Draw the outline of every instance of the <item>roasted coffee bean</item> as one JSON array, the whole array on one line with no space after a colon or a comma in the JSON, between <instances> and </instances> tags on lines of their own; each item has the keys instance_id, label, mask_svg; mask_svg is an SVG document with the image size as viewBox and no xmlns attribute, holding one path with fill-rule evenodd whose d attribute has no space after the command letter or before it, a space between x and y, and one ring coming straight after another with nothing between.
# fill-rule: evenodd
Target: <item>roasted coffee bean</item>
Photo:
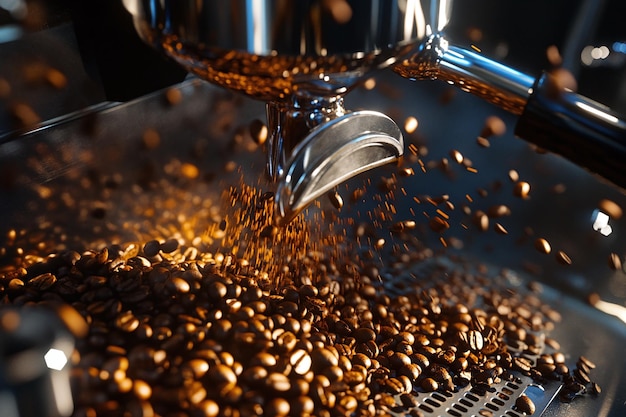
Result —
<instances>
[{"instance_id":1,"label":"roasted coffee bean","mask_svg":"<svg viewBox=\"0 0 626 417\"><path fill-rule=\"evenodd\" d=\"M291 388L291 383L288 377L281 373L275 372L271 372L267 377L265 383L266 386L274 391L279 392L288 392Z\"/></svg>"},{"instance_id":2,"label":"roasted coffee bean","mask_svg":"<svg viewBox=\"0 0 626 417\"><path fill-rule=\"evenodd\" d=\"M144 254L149 257L153 257L157 255L159 252L161 248L161 246L158 240L153 240L149 241L144 245L143 250Z\"/></svg>"},{"instance_id":3,"label":"roasted coffee bean","mask_svg":"<svg viewBox=\"0 0 626 417\"><path fill-rule=\"evenodd\" d=\"M389 358L389 365L394 369L398 369L402 367L403 366L411 364L411 360L409 356L403 353L399 352L393 352Z\"/></svg>"},{"instance_id":4,"label":"roasted coffee bean","mask_svg":"<svg viewBox=\"0 0 626 417\"><path fill-rule=\"evenodd\" d=\"M531 415L535 413L536 409L534 402L526 395L522 394L516 399L515 404L516 409L523 413L527 415Z\"/></svg>"},{"instance_id":5,"label":"roasted coffee bean","mask_svg":"<svg viewBox=\"0 0 626 417\"><path fill-rule=\"evenodd\" d=\"M415 353L410 357L413 363L419 365L421 369L425 369L429 367L430 363L428 357L420 353Z\"/></svg>"},{"instance_id":6,"label":"roasted coffee bean","mask_svg":"<svg viewBox=\"0 0 626 417\"><path fill-rule=\"evenodd\" d=\"M165 253L171 253L178 249L179 243L177 239L169 239L164 242L160 244L160 250Z\"/></svg>"},{"instance_id":7,"label":"roasted coffee bean","mask_svg":"<svg viewBox=\"0 0 626 417\"><path fill-rule=\"evenodd\" d=\"M588 368L591 369L595 369L596 367L595 363L594 363L587 358L583 356L580 356L579 358L579 362L583 364Z\"/></svg>"},{"instance_id":8,"label":"roasted coffee bean","mask_svg":"<svg viewBox=\"0 0 626 417\"><path fill-rule=\"evenodd\" d=\"M152 388L148 383L144 381L136 378L133 382L133 391L136 397L142 400L149 400L152 395Z\"/></svg>"},{"instance_id":9,"label":"roasted coffee bean","mask_svg":"<svg viewBox=\"0 0 626 417\"><path fill-rule=\"evenodd\" d=\"M532 368L532 364L528 359L521 357L514 357L512 362L513 368L514 369L524 372L529 372Z\"/></svg>"},{"instance_id":10,"label":"roasted coffee bean","mask_svg":"<svg viewBox=\"0 0 626 417\"><path fill-rule=\"evenodd\" d=\"M364 343L376 339L376 334L373 329L367 328L362 327L357 329L353 332L353 335L357 341L357 342Z\"/></svg>"},{"instance_id":11,"label":"roasted coffee bean","mask_svg":"<svg viewBox=\"0 0 626 417\"><path fill-rule=\"evenodd\" d=\"M340 210L343 206L343 200L340 194L335 191L331 191L327 193L329 200L334 207L338 210Z\"/></svg>"},{"instance_id":12,"label":"roasted coffee bean","mask_svg":"<svg viewBox=\"0 0 626 417\"><path fill-rule=\"evenodd\" d=\"M56 283L57 279L56 276L51 273L45 273L32 278L25 284L36 289L39 291L44 291L46 290Z\"/></svg>"},{"instance_id":13,"label":"roasted coffee bean","mask_svg":"<svg viewBox=\"0 0 626 417\"><path fill-rule=\"evenodd\" d=\"M372 361L370 357L364 354L358 352L354 354L352 358L353 368L354 370L354 366L361 366L365 369L369 369L372 365Z\"/></svg>"},{"instance_id":14,"label":"roasted coffee bean","mask_svg":"<svg viewBox=\"0 0 626 417\"><path fill-rule=\"evenodd\" d=\"M545 254L549 254L551 251L551 246L547 240L543 238L540 238L535 241L535 248L540 252Z\"/></svg>"},{"instance_id":15,"label":"roasted coffee bean","mask_svg":"<svg viewBox=\"0 0 626 417\"><path fill-rule=\"evenodd\" d=\"M558 262L563 265L570 265L572 264L572 260L571 259L566 253L562 251L558 251L555 256L557 261Z\"/></svg>"},{"instance_id":16,"label":"roasted coffee bean","mask_svg":"<svg viewBox=\"0 0 626 417\"><path fill-rule=\"evenodd\" d=\"M140 322L134 315L131 311L125 311L127 312L120 313L115 320L115 326L119 329L125 332L132 332L136 330L139 326Z\"/></svg>"},{"instance_id":17,"label":"roasted coffee bean","mask_svg":"<svg viewBox=\"0 0 626 417\"><path fill-rule=\"evenodd\" d=\"M574 376L576 380L583 384L587 384L591 382L591 381L588 374L584 371L577 367L574 371Z\"/></svg>"},{"instance_id":18,"label":"roasted coffee bean","mask_svg":"<svg viewBox=\"0 0 626 417\"><path fill-rule=\"evenodd\" d=\"M229 366L225 365L219 363L212 366L210 366L207 372L207 376L211 382L215 385L220 395L224 395L233 388L234 388L237 382L237 377L233 370Z\"/></svg>"},{"instance_id":19,"label":"roasted coffee bean","mask_svg":"<svg viewBox=\"0 0 626 417\"><path fill-rule=\"evenodd\" d=\"M536 368L537 371L544 377L549 378L555 376L556 366L557 365L544 363L545 364L538 364Z\"/></svg>"},{"instance_id":20,"label":"roasted coffee bean","mask_svg":"<svg viewBox=\"0 0 626 417\"><path fill-rule=\"evenodd\" d=\"M422 372L422 371L419 365L413 363L409 363L404 365L398 369L397 373L399 374L397 375L402 375L406 376L413 382L417 380L420 376Z\"/></svg>"},{"instance_id":21,"label":"roasted coffee bean","mask_svg":"<svg viewBox=\"0 0 626 417\"><path fill-rule=\"evenodd\" d=\"M564 354L561 352L557 352L553 354L554 363L559 364L564 364L566 359Z\"/></svg>"},{"instance_id":22,"label":"roasted coffee bean","mask_svg":"<svg viewBox=\"0 0 626 417\"><path fill-rule=\"evenodd\" d=\"M456 357L455 352L451 350L448 350L450 349L439 352L436 357L439 364L449 365L455 361ZM407 359L410 363L410 359L407 358Z\"/></svg>"},{"instance_id":23,"label":"roasted coffee bean","mask_svg":"<svg viewBox=\"0 0 626 417\"><path fill-rule=\"evenodd\" d=\"M426 392L430 392L437 391L439 388L439 383L432 378L425 378L420 382L420 387Z\"/></svg>"},{"instance_id":24,"label":"roasted coffee bean","mask_svg":"<svg viewBox=\"0 0 626 417\"><path fill-rule=\"evenodd\" d=\"M264 408L264 415L281 416L285 416L289 415L290 411L290 403L286 399L277 397L272 399L268 402Z\"/></svg>"},{"instance_id":25,"label":"roasted coffee bean","mask_svg":"<svg viewBox=\"0 0 626 417\"><path fill-rule=\"evenodd\" d=\"M442 383L446 381L447 380L451 379L451 376L446 368L437 364L432 364L429 369L429 373L434 380L440 383Z\"/></svg>"},{"instance_id":26,"label":"roasted coffee bean","mask_svg":"<svg viewBox=\"0 0 626 417\"><path fill-rule=\"evenodd\" d=\"M601 388L597 383L593 382L591 383L590 392L595 395L599 395L601 392Z\"/></svg>"},{"instance_id":27,"label":"roasted coffee bean","mask_svg":"<svg viewBox=\"0 0 626 417\"><path fill-rule=\"evenodd\" d=\"M384 384L388 392L392 394L398 394L407 393L406 388L402 381L400 379L396 378L389 378L384 380Z\"/></svg>"},{"instance_id":28,"label":"roasted coffee bean","mask_svg":"<svg viewBox=\"0 0 626 417\"><path fill-rule=\"evenodd\" d=\"M558 363L556 364L556 368L555 370L557 374L561 375L565 375L569 374L569 368L563 363Z\"/></svg>"},{"instance_id":29,"label":"roasted coffee bean","mask_svg":"<svg viewBox=\"0 0 626 417\"><path fill-rule=\"evenodd\" d=\"M315 405L311 397L307 396L300 396L291 401L290 408L294 416L295 415L302 415L304 416L313 414L315 409Z\"/></svg>"},{"instance_id":30,"label":"roasted coffee bean","mask_svg":"<svg viewBox=\"0 0 626 417\"><path fill-rule=\"evenodd\" d=\"M289 363L290 363L294 372L300 375L304 375L310 371L312 363L312 359L306 351L302 349L293 351L289 359Z\"/></svg>"},{"instance_id":31,"label":"roasted coffee bean","mask_svg":"<svg viewBox=\"0 0 626 417\"><path fill-rule=\"evenodd\" d=\"M335 383L339 382L343 380L344 373L342 369L338 366L331 366L321 371L321 375L325 376L329 379L331 383Z\"/></svg>"},{"instance_id":32,"label":"roasted coffee bean","mask_svg":"<svg viewBox=\"0 0 626 417\"><path fill-rule=\"evenodd\" d=\"M404 393L400 395L400 400L403 405L408 408L416 407L418 404L416 399L415 396L407 393Z\"/></svg>"},{"instance_id":33,"label":"roasted coffee bean","mask_svg":"<svg viewBox=\"0 0 626 417\"><path fill-rule=\"evenodd\" d=\"M269 373L266 368L261 366L255 365L248 366L242 373L241 377L244 381L252 386L259 386L263 384L266 380Z\"/></svg>"},{"instance_id":34,"label":"roasted coffee bean","mask_svg":"<svg viewBox=\"0 0 626 417\"><path fill-rule=\"evenodd\" d=\"M521 181L516 183L513 190L513 194L518 197L523 198L528 198L528 196L530 192L531 187L529 183L527 182Z\"/></svg>"},{"instance_id":35,"label":"roasted coffee bean","mask_svg":"<svg viewBox=\"0 0 626 417\"><path fill-rule=\"evenodd\" d=\"M364 343L358 343L355 348L355 353L361 353L365 355L370 358L375 358L379 353L379 348L375 341L371 340Z\"/></svg>"}]
</instances>

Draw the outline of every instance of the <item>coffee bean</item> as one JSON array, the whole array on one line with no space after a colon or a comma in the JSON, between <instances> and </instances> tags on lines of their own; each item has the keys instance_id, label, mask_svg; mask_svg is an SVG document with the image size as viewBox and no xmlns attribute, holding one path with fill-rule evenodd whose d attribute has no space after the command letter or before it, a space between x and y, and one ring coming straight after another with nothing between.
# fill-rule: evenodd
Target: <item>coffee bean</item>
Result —
<instances>
[{"instance_id":1,"label":"coffee bean","mask_svg":"<svg viewBox=\"0 0 626 417\"><path fill-rule=\"evenodd\" d=\"M292 399L291 406L291 410L293 413L293 415L302 415L304 416L313 414L315 409L315 405L311 397L307 396L300 396L293 400Z\"/></svg>"},{"instance_id":2,"label":"coffee bean","mask_svg":"<svg viewBox=\"0 0 626 417\"><path fill-rule=\"evenodd\" d=\"M169 239L164 242L160 244L160 250L165 253L171 253L178 249L179 243L177 239Z\"/></svg>"},{"instance_id":3,"label":"coffee bean","mask_svg":"<svg viewBox=\"0 0 626 417\"><path fill-rule=\"evenodd\" d=\"M56 283L57 279L56 276L51 273L44 273L33 278L28 281L27 285L36 289L39 291L44 291L46 290Z\"/></svg>"},{"instance_id":4,"label":"coffee bean","mask_svg":"<svg viewBox=\"0 0 626 417\"><path fill-rule=\"evenodd\" d=\"M133 381L133 391L136 397L142 400L149 400L152 395L152 389L150 385L146 382L142 380L137 379Z\"/></svg>"},{"instance_id":5,"label":"coffee bean","mask_svg":"<svg viewBox=\"0 0 626 417\"><path fill-rule=\"evenodd\" d=\"M279 392L285 392L289 391L291 387L291 383L288 377L281 373L275 372L271 372L267 377L265 383L266 386L274 391Z\"/></svg>"},{"instance_id":6,"label":"coffee bean","mask_svg":"<svg viewBox=\"0 0 626 417\"><path fill-rule=\"evenodd\" d=\"M312 359L306 351L302 349L299 349L292 352L289 361L293 368L293 371L300 375L304 375L310 371L312 363Z\"/></svg>"},{"instance_id":7,"label":"coffee bean","mask_svg":"<svg viewBox=\"0 0 626 417\"><path fill-rule=\"evenodd\" d=\"M436 381L432 378L424 378L420 384L420 387L426 392L431 392L436 391L439 389L439 385L437 381Z\"/></svg>"},{"instance_id":8,"label":"coffee bean","mask_svg":"<svg viewBox=\"0 0 626 417\"><path fill-rule=\"evenodd\" d=\"M460 340L465 343L469 348L471 350L475 352L479 352L483 349L484 345L484 341L483 336L479 331L475 330L470 330L461 334Z\"/></svg>"},{"instance_id":9,"label":"coffee bean","mask_svg":"<svg viewBox=\"0 0 626 417\"><path fill-rule=\"evenodd\" d=\"M583 364L590 369L595 369L596 367L595 363L594 363L590 360L584 356L580 356L579 358L579 362Z\"/></svg>"},{"instance_id":10,"label":"coffee bean","mask_svg":"<svg viewBox=\"0 0 626 417\"><path fill-rule=\"evenodd\" d=\"M561 352L556 352L551 356L553 356L554 362L558 364L564 364L566 360L565 355Z\"/></svg>"},{"instance_id":11,"label":"coffee bean","mask_svg":"<svg viewBox=\"0 0 626 417\"><path fill-rule=\"evenodd\" d=\"M488 208L487 215L491 218L497 218L510 215L511 211L509 207L505 205L499 204L501 205L495 205Z\"/></svg>"},{"instance_id":12,"label":"coffee bean","mask_svg":"<svg viewBox=\"0 0 626 417\"><path fill-rule=\"evenodd\" d=\"M206 360L199 358L195 358L190 360L183 364L181 372L188 372L190 376L191 376L195 379L200 379L206 374L209 369L209 364Z\"/></svg>"},{"instance_id":13,"label":"coffee bean","mask_svg":"<svg viewBox=\"0 0 626 417\"><path fill-rule=\"evenodd\" d=\"M253 139L257 145L262 145L266 142L268 135L268 129L264 122L258 119L255 119L250 123L249 128L250 134Z\"/></svg>"},{"instance_id":14,"label":"coffee bean","mask_svg":"<svg viewBox=\"0 0 626 417\"><path fill-rule=\"evenodd\" d=\"M546 239L542 238L540 238L535 241L535 248L540 252L545 254L549 254L551 251L551 247L549 243Z\"/></svg>"},{"instance_id":15,"label":"coffee bean","mask_svg":"<svg viewBox=\"0 0 626 417\"><path fill-rule=\"evenodd\" d=\"M191 287L187 281L180 277L173 277L166 282L166 288L169 288L171 292L186 293L190 291Z\"/></svg>"},{"instance_id":16,"label":"coffee bean","mask_svg":"<svg viewBox=\"0 0 626 417\"><path fill-rule=\"evenodd\" d=\"M592 394L597 395L598 395L601 393L601 389L599 385L597 383L593 382L592 381L590 391L591 389Z\"/></svg>"},{"instance_id":17,"label":"coffee bean","mask_svg":"<svg viewBox=\"0 0 626 417\"><path fill-rule=\"evenodd\" d=\"M499 223L495 223L494 226L494 230L498 233L504 235L508 234L508 231Z\"/></svg>"},{"instance_id":18,"label":"coffee bean","mask_svg":"<svg viewBox=\"0 0 626 417\"><path fill-rule=\"evenodd\" d=\"M246 383L252 386L260 386L264 384L266 380L269 373L265 367L257 365L250 365L242 372L241 377Z\"/></svg>"},{"instance_id":19,"label":"coffee bean","mask_svg":"<svg viewBox=\"0 0 626 417\"><path fill-rule=\"evenodd\" d=\"M479 228L479 230L483 231L487 231L489 228L489 218L486 213L483 212L479 210L475 212L474 211L473 220L474 224L476 224Z\"/></svg>"},{"instance_id":20,"label":"coffee bean","mask_svg":"<svg viewBox=\"0 0 626 417\"><path fill-rule=\"evenodd\" d=\"M586 372L579 368L574 369L574 377L575 377L577 381L581 382L583 384L587 384L591 382L589 376Z\"/></svg>"},{"instance_id":21,"label":"coffee bean","mask_svg":"<svg viewBox=\"0 0 626 417\"><path fill-rule=\"evenodd\" d=\"M133 314L131 311L125 311L127 312L120 313L115 320L115 326L119 329L125 332L132 332L136 330L139 326L140 322Z\"/></svg>"},{"instance_id":22,"label":"coffee bean","mask_svg":"<svg viewBox=\"0 0 626 417\"><path fill-rule=\"evenodd\" d=\"M522 181L518 182L516 182L515 186L514 184L513 194L518 197L525 199L528 198L530 191L531 188L529 183Z\"/></svg>"},{"instance_id":23,"label":"coffee bean","mask_svg":"<svg viewBox=\"0 0 626 417\"><path fill-rule=\"evenodd\" d=\"M523 413L527 415L531 415L535 413L536 409L534 402L526 395L522 394L516 399L515 404L516 409Z\"/></svg>"},{"instance_id":24,"label":"coffee bean","mask_svg":"<svg viewBox=\"0 0 626 417\"><path fill-rule=\"evenodd\" d=\"M557 263L558 262L563 265L570 265L572 264L572 260L571 259L566 253L562 251L558 251L555 256L556 256Z\"/></svg>"},{"instance_id":25,"label":"coffee bean","mask_svg":"<svg viewBox=\"0 0 626 417\"><path fill-rule=\"evenodd\" d=\"M543 364L538 364L536 368L539 373L544 377L545 377L549 378L553 376L556 370L556 365L552 364L545 363Z\"/></svg>"},{"instance_id":26,"label":"coffee bean","mask_svg":"<svg viewBox=\"0 0 626 417\"><path fill-rule=\"evenodd\" d=\"M331 351L326 348L316 348L311 353L311 357L313 369L321 370L331 366L338 366L338 361L337 357L333 355Z\"/></svg>"},{"instance_id":27,"label":"coffee bean","mask_svg":"<svg viewBox=\"0 0 626 417\"><path fill-rule=\"evenodd\" d=\"M148 257L152 257L156 256L159 253L160 249L160 243L156 240L150 240L144 245L143 250L144 254Z\"/></svg>"},{"instance_id":28,"label":"coffee bean","mask_svg":"<svg viewBox=\"0 0 626 417\"><path fill-rule=\"evenodd\" d=\"M528 359L521 357L514 357L513 360L512 364L514 369L524 372L528 372L532 368L532 364Z\"/></svg>"},{"instance_id":29,"label":"coffee bean","mask_svg":"<svg viewBox=\"0 0 626 417\"><path fill-rule=\"evenodd\" d=\"M362 327L357 329L353 332L353 335L357 341L358 342L363 343L377 339L376 338L376 333L371 329Z\"/></svg>"},{"instance_id":30,"label":"coffee bean","mask_svg":"<svg viewBox=\"0 0 626 417\"><path fill-rule=\"evenodd\" d=\"M329 191L327 194L329 200L334 207L338 210L340 210L343 206L343 200L340 194L335 191Z\"/></svg>"},{"instance_id":31,"label":"coffee bean","mask_svg":"<svg viewBox=\"0 0 626 417\"><path fill-rule=\"evenodd\" d=\"M486 138L492 136L502 136L506 131L506 126L503 120L496 116L489 116L485 121L485 123L480 135L482 137Z\"/></svg>"},{"instance_id":32,"label":"coffee bean","mask_svg":"<svg viewBox=\"0 0 626 417\"><path fill-rule=\"evenodd\" d=\"M343 379L348 385L352 386L363 383L365 381L365 377L362 372L360 372L356 370L352 370L350 371L344 372Z\"/></svg>"}]
</instances>

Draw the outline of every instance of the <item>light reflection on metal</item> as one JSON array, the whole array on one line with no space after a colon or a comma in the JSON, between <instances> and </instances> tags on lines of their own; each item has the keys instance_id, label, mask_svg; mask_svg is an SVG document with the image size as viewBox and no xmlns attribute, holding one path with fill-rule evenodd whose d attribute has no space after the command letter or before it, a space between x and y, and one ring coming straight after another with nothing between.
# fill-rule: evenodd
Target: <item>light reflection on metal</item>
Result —
<instances>
[{"instance_id":1,"label":"light reflection on metal","mask_svg":"<svg viewBox=\"0 0 626 417\"><path fill-rule=\"evenodd\" d=\"M437 16L435 20L437 27L437 32L441 32L448 25L450 18L451 7L452 1L450 0L437 0L433 2L436 6L433 8L436 10Z\"/></svg>"},{"instance_id":2,"label":"light reflection on metal","mask_svg":"<svg viewBox=\"0 0 626 417\"><path fill-rule=\"evenodd\" d=\"M578 107L587 112L593 113L595 115L611 123L615 124L619 123L619 119L615 116L602 111L600 109L591 106L581 101L574 102L577 107Z\"/></svg>"},{"instance_id":3,"label":"light reflection on metal","mask_svg":"<svg viewBox=\"0 0 626 417\"><path fill-rule=\"evenodd\" d=\"M413 38L413 34L414 24L415 24L416 37L419 39L423 38L428 34L427 32L426 21L420 0L408 0L406 4L406 9L404 25L404 39L408 40Z\"/></svg>"},{"instance_id":4,"label":"light reflection on metal","mask_svg":"<svg viewBox=\"0 0 626 417\"><path fill-rule=\"evenodd\" d=\"M44 355L44 359L47 367L54 370L62 370L68 362L68 358L62 350L52 348Z\"/></svg>"},{"instance_id":5,"label":"light reflection on metal","mask_svg":"<svg viewBox=\"0 0 626 417\"><path fill-rule=\"evenodd\" d=\"M592 226L594 230L600 232L604 236L609 236L612 232L612 227L608 224L610 217L606 214L598 210L594 210L592 217L593 224Z\"/></svg>"},{"instance_id":6,"label":"light reflection on metal","mask_svg":"<svg viewBox=\"0 0 626 417\"><path fill-rule=\"evenodd\" d=\"M248 46L250 50L259 55L267 52L268 48L268 41L267 36L268 32L267 27L267 19L265 5L264 3L256 0L248 0L246 8L247 12L247 16L246 16L248 27L253 29L247 33L248 37Z\"/></svg>"},{"instance_id":7,"label":"light reflection on metal","mask_svg":"<svg viewBox=\"0 0 626 417\"><path fill-rule=\"evenodd\" d=\"M618 304L607 302L602 300L598 300L592 305L597 309L605 313L616 317L625 323L626 323L626 308Z\"/></svg>"}]
</instances>

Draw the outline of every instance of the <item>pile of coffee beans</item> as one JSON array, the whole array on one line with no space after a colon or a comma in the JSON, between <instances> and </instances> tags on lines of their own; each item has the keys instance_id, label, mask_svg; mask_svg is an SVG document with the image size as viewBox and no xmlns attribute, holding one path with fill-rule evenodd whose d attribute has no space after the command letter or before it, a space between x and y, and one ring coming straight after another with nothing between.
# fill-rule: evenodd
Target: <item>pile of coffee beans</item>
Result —
<instances>
[{"instance_id":1,"label":"pile of coffee beans","mask_svg":"<svg viewBox=\"0 0 626 417\"><path fill-rule=\"evenodd\" d=\"M0 299L3 305L29 306L41 304L71 306L87 324L88 334L79 339L73 361L72 380L76 405L75 416L158 416L169 417L274 415L307 416L381 415L400 414L423 415L417 405L432 391L454 392L469 385L480 396L501 381L515 380L517 374L565 383L560 399L569 401L588 392L599 393L599 387L588 377L594 363L583 357L570 371L556 341L544 336L560 319L559 313L542 303L535 286L511 289L503 278L490 276L486 268L454 260L450 265L439 261L430 248L417 245L399 254L385 272L373 264L331 260L323 256L305 255L285 262L280 280L251 266L248 261L235 255L204 252L169 238L124 246L115 245L96 251L63 251L47 257L44 262L0 273ZM533 414L534 404L526 397L516 401L518 412Z\"/></svg>"}]
</instances>

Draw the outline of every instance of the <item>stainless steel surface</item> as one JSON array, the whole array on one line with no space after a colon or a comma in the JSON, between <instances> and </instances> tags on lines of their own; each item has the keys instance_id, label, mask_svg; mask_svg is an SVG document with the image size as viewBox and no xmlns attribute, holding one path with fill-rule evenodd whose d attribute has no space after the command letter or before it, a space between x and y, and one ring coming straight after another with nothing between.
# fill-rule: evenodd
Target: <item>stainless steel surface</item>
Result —
<instances>
[{"instance_id":1,"label":"stainless steel surface","mask_svg":"<svg viewBox=\"0 0 626 417\"><path fill-rule=\"evenodd\" d=\"M401 131L391 119L381 113L370 111L359 111L335 119L315 129L297 145L286 165L288 169L279 183L275 196L279 223L290 221L313 201L350 178L369 170L396 160L403 154L404 144Z\"/></svg>"},{"instance_id":2,"label":"stainless steel surface","mask_svg":"<svg viewBox=\"0 0 626 417\"><path fill-rule=\"evenodd\" d=\"M394 66L394 70L401 76L415 80L422 79L438 79L456 86L465 92L469 92L486 100L516 115L521 115L531 93L534 82L534 78L488 58L474 51L452 44L441 33L431 35L423 44L414 56Z\"/></svg>"}]
</instances>

